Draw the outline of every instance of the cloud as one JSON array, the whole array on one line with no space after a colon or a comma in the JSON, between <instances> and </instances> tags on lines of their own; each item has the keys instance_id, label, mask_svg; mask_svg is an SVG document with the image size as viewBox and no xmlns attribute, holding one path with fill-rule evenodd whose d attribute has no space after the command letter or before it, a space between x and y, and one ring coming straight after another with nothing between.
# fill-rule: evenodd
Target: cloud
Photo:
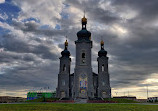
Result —
<instances>
[{"instance_id":1,"label":"cloud","mask_svg":"<svg viewBox=\"0 0 158 111\"><path fill-rule=\"evenodd\" d=\"M55 26L57 22L57 20L61 18L60 14L62 10L62 0L55 1L49 0L46 3L45 0L41 0L37 2L36 0L30 0L24 1L18 0L14 0L14 2L17 6L21 7L21 11L19 16L18 19L21 20L27 19L31 17L40 20L41 25L42 24L46 24L49 25L53 27L55 27Z\"/></svg>"},{"instance_id":2,"label":"cloud","mask_svg":"<svg viewBox=\"0 0 158 111\"><path fill-rule=\"evenodd\" d=\"M1 52L0 55L0 64L1 62L0 70L1 72L0 77L1 81L0 84L2 85L1 90L7 88L8 90L13 87L18 90L22 88L23 87L27 87L31 89L33 88L31 87L42 87L49 86L52 88L51 89L55 90L58 71L59 62L57 61L56 61L58 57L57 53L55 53L51 52L51 49L44 45L31 45L27 44L23 41L17 40L19 39L11 38L13 37L9 35L4 37L9 37L3 41L3 45L0 47L4 47L5 51ZM56 79L52 81L51 77L52 78ZM56 50L55 46L54 49L55 50Z\"/></svg>"},{"instance_id":3,"label":"cloud","mask_svg":"<svg viewBox=\"0 0 158 111\"><path fill-rule=\"evenodd\" d=\"M8 16L5 12L4 14L0 14L0 18L4 20L7 20L8 18Z\"/></svg>"},{"instance_id":4,"label":"cloud","mask_svg":"<svg viewBox=\"0 0 158 111\"><path fill-rule=\"evenodd\" d=\"M3 3L5 3L5 0L0 0L0 4Z\"/></svg>"}]
</instances>

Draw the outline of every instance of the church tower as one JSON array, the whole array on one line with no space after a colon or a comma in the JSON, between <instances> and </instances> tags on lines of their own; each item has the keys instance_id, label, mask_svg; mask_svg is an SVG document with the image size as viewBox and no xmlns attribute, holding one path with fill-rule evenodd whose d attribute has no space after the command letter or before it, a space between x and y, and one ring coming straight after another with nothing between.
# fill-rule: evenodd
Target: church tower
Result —
<instances>
[{"instance_id":1,"label":"church tower","mask_svg":"<svg viewBox=\"0 0 158 111\"><path fill-rule=\"evenodd\" d=\"M104 50L104 43L105 42L101 41L101 49L98 53L98 57L99 56L97 59L98 63L98 97L105 98L111 98L111 90L109 78L108 66L108 62L107 51Z\"/></svg>"},{"instance_id":2,"label":"church tower","mask_svg":"<svg viewBox=\"0 0 158 111\"><path fill-rule=\"evenodd\" d=\"M60 67L58 77L58 81L57 94L57 98L69 98L70 88L69 89L70 83L68 82L70 82L69 78L70 74L70 66L71 62L70 53L68 50L68 43L66 39L65 44L65 48L61 53L62 57L58 58L60 59Z\"/></svg>"},{"instance_id":3,"label":"church tower","mask_svg":"<svg viewBox=\"0 0 158 111\"><path fill-rule=\"evenodd\" d=\"M72 97L75 98L83 98L94 97L93 77L91 62L91 47L92 49L91 33L87 30L86 26L87 22L87 18L85 18L85 14L84 16L81 20L82 26L82 28L77 34L78 39L75 41L76 47L76 62L74 72L74 81L72 93Z\"/></svg>"},{"instance_id":4,"label":"church tower","mask_svg":"<svg viewBox=\"0 0 158 111\"><path fill-rule=\"evenodd\" d=\"M98 59L97 57L98 65L98 74L92 71L92 65L91 61L92 61L91 53L92 45L91 34L92 33L87 30L87 19L84 14L84 16L81 20L82 28L77 34L77 40L75 41L76 49L76 59L75 64L74 73L70 74L70 68L71 62L70 53L68 50L68 43L66 39L65 44L65 48L61 53L62 56L58 59L60 59L60 67L58 77L58 83L56 91L56 97L62 99L79 99L84 98L88 99L93 98L111 98L111 90L109 77L108 66L108 62L107 51L104 50L104 43L102 40L100 44L101 45L101 49L98 53Z\"/></svg>"}]
</instances>

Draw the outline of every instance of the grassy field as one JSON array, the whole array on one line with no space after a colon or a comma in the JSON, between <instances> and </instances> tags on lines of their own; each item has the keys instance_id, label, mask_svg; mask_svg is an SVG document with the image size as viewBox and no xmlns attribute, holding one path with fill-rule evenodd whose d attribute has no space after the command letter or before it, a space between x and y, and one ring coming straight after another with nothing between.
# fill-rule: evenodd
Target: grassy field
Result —
<instances>
[{"instance_id":1,"label":"grassy field","mask_svg":"<svg viewBox=\"0 0 158 111\"><path fill-rule=\"evenodd\" d=\"M40 103L34 104L36 103L32 103L28 104L0 104L0 111L158 111L158 105L148 105L132 104L59 104L55 103L57 104L51 103Z\"/></svg>"},{"instance_id":2,"label":"grassy field","mask_svg":"<svg viewBox=\"0 0 158 111\"><path fill-rule=\"evenodd\" d=\"M105 98L107 99L103 99L107 101L109 100L110 101L114 101L118 103L139 103L139 102L132 100L125 99L117 98L111 98L109 99Z\"/></svg>"}]
</instances>

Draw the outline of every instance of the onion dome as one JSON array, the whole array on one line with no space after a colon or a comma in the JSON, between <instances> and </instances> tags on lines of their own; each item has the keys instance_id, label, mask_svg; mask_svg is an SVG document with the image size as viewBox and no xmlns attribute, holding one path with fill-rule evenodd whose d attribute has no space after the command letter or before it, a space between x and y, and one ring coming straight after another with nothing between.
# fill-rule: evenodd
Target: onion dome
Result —
<instances>
[{"instance_id":1,"label":"onion dome","mask_svg":"<svg viewBox=\"0 0 158 111\"><path fill-rule=\"evenodd\" d=\"M65 48L61 53L62 57L69 57L70 55L70 53L67 48L68 47L68 43L66 39L65 44Z\"/></svg>"},{"instance_id":2,"label":"onion dome","mask_svg":"<svg viewBox=\"0 0 158 111\"><path fill-rule=\"evenodd\" d=\"M81 39L90 40L91 36L91 33L85 29L80 30L77 34L78 40L83 40Z\"/></svg>"},{"instance_id":3,"label":"onion dome","mask_svg":"<svg viewBox=\"0 0 158 111\"><path fill-rule=\"evenodd\" d=\"M104 44L103 39L100 44L101 44L101 49L98 53L99 58L100 57L105 56L107 55L107 51L104 50Z\"/></svg>"},{"instance_id":4,"label":"onion dome","mask_svg":"<svg viewBox=\"0 0 158 111\"><path fill-rule=\"evenodd\" d=\"M86 17L85 19L85 14L84 16L81 20L82 24L82 28L77 34L78 40L84 40L82 39L86 40L90 40L91 36L91 33L86 29L87 19Z\"/></svg>"}]
</instances>

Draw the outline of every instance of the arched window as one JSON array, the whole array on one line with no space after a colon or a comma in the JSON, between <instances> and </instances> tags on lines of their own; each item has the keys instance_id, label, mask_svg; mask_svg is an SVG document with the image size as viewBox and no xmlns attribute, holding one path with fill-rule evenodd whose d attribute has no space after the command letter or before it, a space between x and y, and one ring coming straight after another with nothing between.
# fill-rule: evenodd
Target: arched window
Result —
<instances>
[{"instance_id":1,"label":"arched window","mask_svg":"<svg viewBox=\"0 0 158 111\"><path fill-rule=\"evenodd\" d=\"M85 53L82 53L82 58L85 58Z\"/></svg>"},{"instance_id":2,"label":"arched window","mask_svg":"<svg viewBox=\"0 0 158 111\"><path fill-rule=\"evenodd\" d=\"M104 70L104 63L102 66L102 73Z\"/></svg>"},{"instance_id":3,"label":"arched window","mask_svg":"<svg viewBox=\"0 0 158 111\"><path fill-rule=\"evenodd\" d=\"M66 71L66 67L64 63L63 70L64 71Z\"/></svg>"}]
</instances>

